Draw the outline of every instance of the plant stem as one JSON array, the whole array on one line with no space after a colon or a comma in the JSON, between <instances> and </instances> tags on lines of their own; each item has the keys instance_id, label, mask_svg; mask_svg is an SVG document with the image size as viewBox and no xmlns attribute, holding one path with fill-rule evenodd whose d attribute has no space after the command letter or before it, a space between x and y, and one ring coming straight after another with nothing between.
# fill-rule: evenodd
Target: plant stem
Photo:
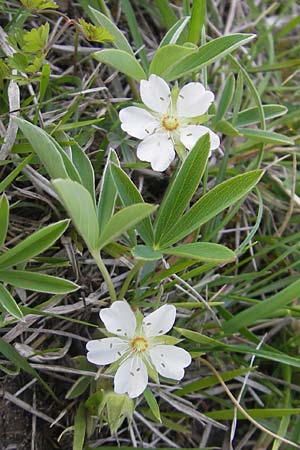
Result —
<instances>
[{"instance_id":1,"label":"plant stem","mask_svg":"<svg viewBox=\"0 0 300 450\"><path fill-rule=\"evenodd\" d=\"M121 290L119 294L118 299L120 300L124 299L125 295L132 280L143 265L145 261L141 260L137 262L137 263L130 271L122 286Z\"/></svg>"},{"instance_id":2,"label":"plant stem","mask_svg":"<svg viewBox=\"0 0 300 450\"><path fill-rule=\"evenodd\" d=\"M95 251L90 251L92 255L96 262L99 269L108 288L109 293L111 298L112 303L113 302L117 300L117 296L110 276L104 264L100 255L100 253L101 252L93 250Z\"/></svg>"}]
</instances>

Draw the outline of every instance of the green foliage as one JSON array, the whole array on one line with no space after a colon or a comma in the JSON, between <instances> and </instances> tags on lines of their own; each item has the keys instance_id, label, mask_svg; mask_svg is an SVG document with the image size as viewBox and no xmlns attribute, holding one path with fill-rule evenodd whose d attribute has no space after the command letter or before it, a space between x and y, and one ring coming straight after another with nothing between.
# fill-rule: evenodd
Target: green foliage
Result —
<instances>
[{"instance_id":1,"label":"green foliage","mask_svg":"<svg viewBox=\"0 0 300 450\"><path fill-rule=\"evenodd\" d=\"M83 19L82 18L78 20L78 21L81 26L84 35L87 40L100 43L104 42L111 41L114 39L113 37L108 30L102 27L96 26L87 22Z\"/></svg>"},{"instance_id":2,"label":"green foliage","mask_svg":"<svg viewBox=\"0 0 300 450\"><path fill-rule=\"evenodd\" d=\"M32 10L36 10L53 9L57 8L58 6L55 2L46 0L20 0L22 4L24 7Z\"/></svg>"},{"instance_id":3,"label":"green foliage","mask_svg":"<svg viewBox=\"0 0 300 450\"><path fill-rule=\"evenodd\" d=\"M46 25L41 25L40 27L32 29L24 34L24 44L22 48L23 51L31 53L44 53L48 42L50 28L49 23L44 24Z\"/></svg>"}]
</instances>

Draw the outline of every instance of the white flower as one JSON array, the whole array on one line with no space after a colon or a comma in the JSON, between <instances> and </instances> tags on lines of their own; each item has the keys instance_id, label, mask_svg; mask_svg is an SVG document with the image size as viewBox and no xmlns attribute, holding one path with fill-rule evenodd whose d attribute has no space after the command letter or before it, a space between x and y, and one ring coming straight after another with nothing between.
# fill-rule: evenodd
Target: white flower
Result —
<instances>
[{"instance_id":1,"label":"white flower","mask_svg":"<svg viewBox=\"0 0 300 450\"><path fill-rule=\"evenodd\" d=\"M163 343L160 337L168 332L173 326L176 316L176 308L172 305L165 305L145 317L138 326L136 317L128 303L124 301L115 301L110 307L100 310L100 317L108 332L118 336L89 341L87 345L87 360L98 365L105 365L120 360L120 364L114 378L114 389L116 393L121 394L127 393L131 399L137 397L147 388L148 378L148 370L154 370L164 377L180 381L184 375L184 370L191 362L191 355L185 350L176 346Z\"/></svg>"},{"instance_id":2,"label":"white flower","mask_svg":"<svg viewBox=\"0 0 300 450\"><path fill-rule=\"evenodd\" d=\"M150 162L153 170L164 171L174 159L176 145L181 144L190 151L202 135L210 133L211 150L218 148L220 143L219 137L207 127L191 123L191 119L203 115L208 109L214 98L214 94L210 91L206 91L203 85L198 82L190 82L180 90L175 100L168 85L160 76L152 74L148 80L142 80L140 86L140 93L142 101L148 109L134 106L127 107L121 110L119 115L122 129L132 136L142 140L137 149L137 155L140 160Z\"/></svg>"}]
</instances>

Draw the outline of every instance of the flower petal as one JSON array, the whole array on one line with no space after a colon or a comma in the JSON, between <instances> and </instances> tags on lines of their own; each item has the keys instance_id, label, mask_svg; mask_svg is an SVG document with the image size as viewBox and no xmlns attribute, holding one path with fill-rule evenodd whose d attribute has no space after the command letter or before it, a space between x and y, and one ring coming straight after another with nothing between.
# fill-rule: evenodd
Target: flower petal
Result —
<instances>
[{"instance_id":1,"label":"flower petal","mask_svg":"<svg viewBox=\"0 0 300 450\"><path fill-rule=\"evenodd\" d=\"M167 83L161 78L155 74L151 74L148 80L142 80L140 84L140 92L141 98L144 104L149 108L154 111L165 115L171 102L170 89Z\"/></svg>"},{"instance_id":2,"label":"flower petal","mask_svg":"<svg viewBox=\"0 0 300 450\"><path fill-rule=\"evenodd\" d=\"M148 375L146 367L144 363L140 357L135 356L124 360L118 369L115 375L114 380L114 389L116 393L121 394L128 393L130 398L135 398L139 396L146 389L148 381Z\"/></svg>"},{"instance_id":3,"label":"flower petal","mask_svg":"<svg viewBox=\"0 0 300 450\"><path fill-rule=\"evenodd\" d=\"M177 112L180 117L187 117L187 118L199 116L207 112L210 105L214 99L214 94L210 91L206 91L204 87L201 83L195 82L191 82L186 85L180 90L177 101Z\"/></svg>"},{"instance_id":4,"label":"flower petal","mask_svg":"<svg viewBox=\"0 0 300 450\"><path fill-rule=\"evenodd\" d=\"M142 108L132 106L122 109L119 114L120 119L121 123L121 128L130 135L141 140L153 132L155 128L159 126L159 121L149 112Z\"/></svg>"},{"instance_id":5,"label":"flower petal","mask_svg":"<svg viewBox=\"0 0 300 450\"><path fill-rule=\"evenodd\" d=\"M166 170L175 157L174 145L171 140L166 133L154 133L146 138L138 145L137 150L137 156L140 160L150 162L153 170L158 171L162 171Z\"/></svg>"},{"instance_id":6,"label":"flower petal","mask_svg":"<svg viewBox=\"0 0 300 450\"><path fill-rule=\"evenodd\" d=\"M106 328L109 332L119 336L129 337L129 338L133 337L135 332L136 326L136 319L134 314L131 308L128 303L124 300L120 301L116 301L108 308L102 309L100 312L100 317L104 324Z\"/></svg>"},{"instance_id":7,"label":"flower petal","mask_svg":"<svg viewBox=\"0 0 300 450\"><path fill-rule=\"evenodd\" d=\"M164 305L155 311L144 318L142 323L144 332L147 337L160 336L165 334L172 328L176 318L176 310L175 306L171 305Z\"/></svg>"},{"instance_id":8,"label":"flower petal","mask_svg":"<svg viewBox=\"0 0 300 450\"><path fill-rule=\"evenodd\" d=\"M189 125L181 128L180 133L180 140L185 147L190 150L192 149L201 136L209 132L210 138L210 150L214 150L219 147L220 143L219 137L212 131L208 128L204 126L200 125Z\"/></svg>"},{"instance_id":9,"label":"flower petal","mask_svg":"<svg viewBox=\"0 0 300 450\"><path fill-rule=\"evenodd\" d=\"M171 345L157 345L149 350L150 355L152 362L159 374L167 378L177 380L181 380L184 375L184 368L191 364L191 357L189 353L185 350L179 347Z\"/></svg>"},{"instance_id":10,"label":"flower petal","mask_svg":"<svg viewBox=\"0 0 300 450\"><path fill-rule=\"evenodd\" d=\"M120 357L124 355L129 348L128 344L123 340L119 338L115 337L110 337L97 340L92 340L87 343L86 347L88 351L87 356L88 361L94 364L101 365L105 365L117 361Z\"/></svg>"}]
</instances>

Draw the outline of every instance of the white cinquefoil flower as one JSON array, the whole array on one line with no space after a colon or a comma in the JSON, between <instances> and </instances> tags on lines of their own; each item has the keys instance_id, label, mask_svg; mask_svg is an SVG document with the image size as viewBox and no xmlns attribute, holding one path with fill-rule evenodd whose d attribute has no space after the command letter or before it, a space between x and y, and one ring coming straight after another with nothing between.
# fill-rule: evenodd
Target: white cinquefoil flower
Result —
<instances>
[{"instance_id":1,"label":"white cinquefoil flower","mask_svg":"<svg viewBox=\"0 0 300 450\"><path fill-rule=\"evenodd\" d=\"M140 107L132 106L122 109L119 114L122 129L132 136L142 140L137 149L137 155L140 160L150 162L153 170L164 171L175 158L175 148L181 144L190 151L202 135L209 133L211 144L211 150L218 148L220 143L219 137L207 127L194 123L196 118L206 113L214 98L214 94L210 91L206 91L203 85L197 81L186 84L179 92L177 96L172 94L167 83L159 76L152 74L148 80L142 80L140 86L140 96L147 109Z\"/></svg>"},{"instance_id":2,"label":"white cinquefoil flower","mask_svg":"<svg viewBox=\"0 0 300 450\"><path fill-rule=\"evenodd\" d=\"M163 336L172 328L176 318L176 308L172 305L165 305L143 318L143 320L137 322L136 317L128 303L124 301L115 301L110 307L100 310L100 317L109 333L116 336L87 342L87 360L97 365L107 365L120 360L120 364L115 374L114 381L114 389L116 393L123 394L127 393L131 399L137 397L146 389L148 381L148 371L158 372L161 376L175 380L181 380L184 375L184 370L191 362L191 356L187 351L174 345L165 344Z\"/></svg>"}]
</instances>

